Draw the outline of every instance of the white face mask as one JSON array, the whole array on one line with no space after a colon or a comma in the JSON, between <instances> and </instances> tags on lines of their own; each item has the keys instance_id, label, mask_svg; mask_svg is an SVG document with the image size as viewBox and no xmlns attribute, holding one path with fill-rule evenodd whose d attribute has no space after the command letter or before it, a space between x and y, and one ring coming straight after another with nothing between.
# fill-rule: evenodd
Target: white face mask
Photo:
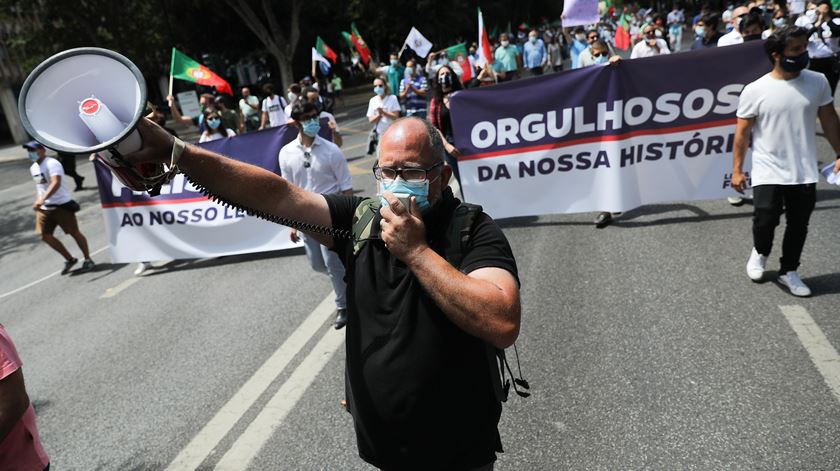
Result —
<instances>
[{"instance_id":1,"label":"white face mask","mask_svg":"<svg viewBox=\"0 0 840 471\"><path fill-rule=\"evenodd\" d=\"M505 40L502 40L500 43L502 47L507 47L509 45L509 41Z\"/></svg>"}]
</instances>

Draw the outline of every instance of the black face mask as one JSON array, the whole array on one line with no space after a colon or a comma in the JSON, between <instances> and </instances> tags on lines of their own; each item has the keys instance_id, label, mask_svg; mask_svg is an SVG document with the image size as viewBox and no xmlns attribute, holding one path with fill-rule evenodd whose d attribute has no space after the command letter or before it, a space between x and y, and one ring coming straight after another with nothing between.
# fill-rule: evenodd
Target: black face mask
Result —
<instances>
[{"instance_id":1,"label":"black face mask","mask_svg":"<svg viewBox=\"0 0 840 471\"><path fill-rule=\"evenodd\" d=\"M803 70L808 67L809 61L809 57L807 51L799 55L790 57L783 55L780 61L780 65L783 70L787 72L799 72Z\"/></svg>"},{"instance_id":2,"label":"black face mask","mask_svg":"<svg viewBox=\"0 0 840 471\"><path fill-rule=\"evenodd\" d=\"M760 33L758 34L746 35L742 36L745 43L746 42L755 40L759 40L761 39L761 35Z\"/></svg>"},{"instance_id":3,"label":"black face mask","mask_svg":"<svg viewBox=\"0 0 840 471\"><path fill-rule=\"evenodd\" d=\"M442 75L438 78L439 82L442 86L447 87L452 85L452 79L451 75L447 74L443 75Z\"/></svg>"}]
</instances>

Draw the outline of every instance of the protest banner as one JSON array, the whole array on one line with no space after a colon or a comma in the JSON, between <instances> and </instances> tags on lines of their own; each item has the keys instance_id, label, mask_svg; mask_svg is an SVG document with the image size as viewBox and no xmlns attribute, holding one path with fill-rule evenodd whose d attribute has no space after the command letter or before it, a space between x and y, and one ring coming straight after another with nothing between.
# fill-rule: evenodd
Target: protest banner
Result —
<instances>
[{"instance_id":1,"label":"protest banner","mask_svg":"<svg viewBox=\"0 0 840 471\"><path fill-rule=\"evenodd\" d=\"M600 18L598 12L598 0L565 0L564 5L564 9L562 15L563 27L571 27L585 25L591 25L599 22Z\"/></svg>"},{"instance_id":2,"label":"protest banner","mask_svg":"<svg viewBox=\"0 0 840 471\"><path fill-rule=\"evenodd\" d=\"M189 183L183 174L176 175L170 183L162 187L160 196L152 198L145 192L132 192L120 183L106 166L97 161L95 167L112 262L117 263L210 257L285 249L301 246L290 241L289 228L247 215L242 211L213 202ZM204 143L197 145L213 151L266 169L279 174L278 156L280 149L299 135L296 127L286 125L261 131ZM328 138L329 128L323 118L321 136Z\"/></svg>"},{"instance_id":3,"label":"protest banner","mask_svg":"<svg viewBox=\"0 0 840 471\"><path fill-rule=\"evenodd\" d=\"M456 147L462 152L458 162L464 199L481 205L495 218L548 214L600 211L625 211L645 204L719 198L735 195L730 184L738 96L745 85L772 69L760 41L734 46L622 61L615 65L605 64L483 88L459 91L450 100Z\"/></svg>"}]
</instances>

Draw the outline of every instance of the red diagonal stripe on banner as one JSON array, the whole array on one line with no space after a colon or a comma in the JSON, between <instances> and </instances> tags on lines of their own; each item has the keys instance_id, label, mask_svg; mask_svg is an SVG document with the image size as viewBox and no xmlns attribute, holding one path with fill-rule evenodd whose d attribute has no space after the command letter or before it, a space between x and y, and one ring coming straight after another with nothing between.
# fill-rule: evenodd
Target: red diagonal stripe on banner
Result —
<instances>
[{"instance_id":1,"label":"red diagonal stripe on banner","mask_svg":"<svg viewBox=\"0 0 840 471\"><path fill-rule=\"evenodd\" d=\"M499 156L559 148L601 141L616 141L638 136L651 135L658 135L678 132L682 132L736 124L737 118L728 119L704 123L680 126L668 128L632 131L622 134L602 136L594 136L585 138L571 139L550 144L546 144L527 147L517 148L460 156L457 161L474 160L495 157Z\"/></svg>"},{"instance_id":2,"label":"red diagonal stripe on banner","mask_svg":"<svg viewBox=\"0 0 840 471\"><path fill-rule=\"evenodd\" d=\"M143 201L121 202L105 203L101 204L101 208L130 207L160 205L173 205L207 201L209 198L203 196L201 197L173 200L153 200Z\"/></svg>"}]
</instances>

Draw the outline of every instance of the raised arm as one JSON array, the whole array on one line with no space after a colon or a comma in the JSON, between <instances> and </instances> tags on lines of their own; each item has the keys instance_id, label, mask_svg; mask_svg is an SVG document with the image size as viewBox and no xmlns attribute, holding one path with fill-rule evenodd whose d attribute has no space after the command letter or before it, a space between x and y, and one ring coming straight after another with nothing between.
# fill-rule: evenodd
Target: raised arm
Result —
<instances>
[{"instance_id":1,"label":"raised arm","mask_svg":"<svg viewBox=\"0 0 840 471\"><path fill-rule=\"evenodd\" d=\"M205 188L212 195L244 208L313 225L331 227L331 219L328 206L323 196L300 189L274 173L264 169L232 159L195 146L188 145L178 161L178 166L189 178L192 182ZM152 162L169 163L174 138L164 130L149 120L143 119L137 124L143 140L143 149L126 157L131 163ZM310 233L318 241L328 247L332 246L332 238L318 233Z\"/></svg>"}]
</instances>

